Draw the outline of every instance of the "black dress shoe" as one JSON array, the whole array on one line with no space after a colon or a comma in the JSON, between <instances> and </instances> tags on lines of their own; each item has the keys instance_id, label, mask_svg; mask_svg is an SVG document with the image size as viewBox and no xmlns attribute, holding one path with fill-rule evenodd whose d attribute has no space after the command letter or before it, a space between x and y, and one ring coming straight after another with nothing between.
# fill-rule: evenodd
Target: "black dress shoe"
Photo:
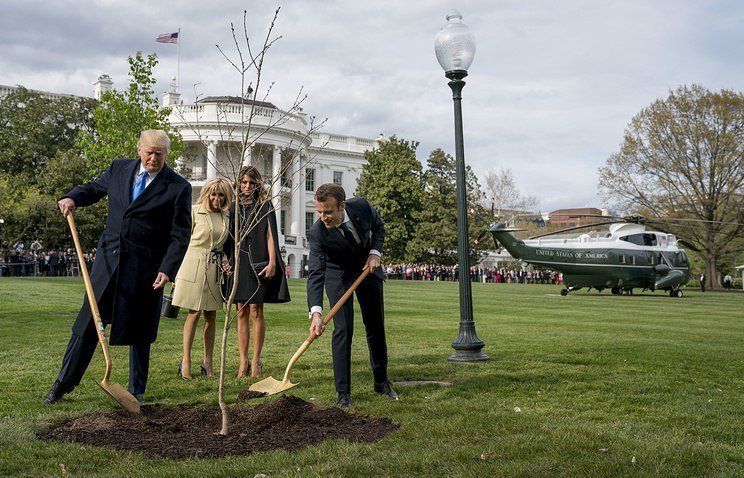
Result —
<instances>
[{"instance_id":1,"label":"black dress shoe","mask_svg":"<svg viewBox=\"0 0 744 478\"><path fill-rule=\"evenodd\" d=\"M337 401L336 406L341 409L346 409L350 407L351 405L351 401L350 394L347 392L339 392Z\"/></svg>"},{"instance_id":2,"label":"black dress shoe","mask_svg":"<svg viewBox=\"0 0 744 478\"><path fill-rule=\"evenodd\" d=\"M392 387L392 384L389 380L382 383L374 383L374 392L385 395L394 400L399 400L399 396Z\"/></svg>"},{"instance_id":3,"label":"black dress shoe","mask_svg":"<svg viewBox=\"0 0 744 478\"><path fill-rule=\"evenodd\" d=\"M144 401L143 394L136 393L132 395L137 399L137 400L139 403L143 403Z\"/></svg>"},{"instance_id":4,"label":"black dress shoe","mask_svg":"<svg viewBox=\"0 0 744 478\"><path fill-rule=\"evenodd\" d=\"M75 388L73 387L62 384L59 380L55 380L50 390L45 396L43 400L43 405L50 405L56 403L60 399L66 394L72 391Z\"/></svg>"}]
</instances>

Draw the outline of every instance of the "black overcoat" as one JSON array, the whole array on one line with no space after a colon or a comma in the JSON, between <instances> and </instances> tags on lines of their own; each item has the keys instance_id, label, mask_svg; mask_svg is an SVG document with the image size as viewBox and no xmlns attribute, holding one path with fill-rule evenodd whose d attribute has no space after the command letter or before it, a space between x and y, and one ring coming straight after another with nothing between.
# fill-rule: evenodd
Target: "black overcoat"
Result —
<instances>
[{"instance_id":1,"label":"black overcoat","mask_svg":"<svg viewBox=\"0 0 744 478\"><path fill-rule=\"evenodd\" d=\"M85 207L108 196L108 214L104 231L98 243L95 259L90 275L98 304L107 288L106 297L100 310L104 323L111 324L109 341L113 345L125 345L153 343L156 339L162 303L163 287L154 291L152 285L158 273L163 272L173 281L188 247L191 230L191 185L166 165L152 182L133 203L130 198L133 178L141 163L140 159L120 159L114 161L101 177L74 189L64 196L72 199L77 207ZM73 332L81 336L92 319L87 297L73 327Z\"/></svg>"}]
</instances>

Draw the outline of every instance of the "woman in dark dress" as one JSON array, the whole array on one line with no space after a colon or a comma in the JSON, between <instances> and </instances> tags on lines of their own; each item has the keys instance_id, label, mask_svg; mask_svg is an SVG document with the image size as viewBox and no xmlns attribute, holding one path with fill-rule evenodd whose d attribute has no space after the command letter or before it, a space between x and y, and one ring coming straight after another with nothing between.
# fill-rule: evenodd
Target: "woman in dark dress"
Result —
<instances>
[{"instance_id":1,"label":"woman in dark dress","mask_svg":"<svg viewBox=\"0 0 744 478\"><path fill-rule=\"evenodd\" d=\"M236 271L234 259L232 269L236 272L237 288L234 300L237 307L237 330L240 361L237 377L260 377L262 370L261 354L265 335L264 303L275 303L288 302L290 299L279 246L276 216L261 175L254 166L244 166L238 175L239 181L240 197L231 211L230 222L230 234L232 239L235 234L236 210L239 218L239 229L238 236L242 239L239 264ZM249 348L252 330L253 336L253 355L249 362ZM228 245L230 253L234 255L234 243Z\"/></svg>"}]
</instances>

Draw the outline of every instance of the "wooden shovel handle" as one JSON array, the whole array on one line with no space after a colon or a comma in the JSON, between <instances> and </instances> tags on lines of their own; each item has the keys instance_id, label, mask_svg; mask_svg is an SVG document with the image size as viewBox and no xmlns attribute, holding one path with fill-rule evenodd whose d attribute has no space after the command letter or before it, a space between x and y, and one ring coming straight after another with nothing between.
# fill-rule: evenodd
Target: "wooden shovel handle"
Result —
<instances>
[{"instance_id":1,"label":"wooden shovel handle","mask_svg":"<svg viewBox=\"0 0 744 478\"><path fill-rule=\"evenodd\" d=\"M323 319L323 325L327 325L335 315L343 306L359 285L367 276L370 272L369 267L365 266L358 278L355 281L347 290ZM308 344L313 342L318 337L315 333L311 332L306 340Z\"/></svg>"},{"instance_id":2,"label":"wooden shovel handle","mask_svg":"<svg viewBox=\"0 0 744 478\"><path fill-rule=\"evenodd\" d=\"M94 324L103 353L106 365L105 375L101 383L108 385L111 369L111 361L108 348L105 337L103 333L103 326L95 294L83 254L72 212L69 212L66 217L70 228L73 240L78 258L80 270L83 276L87 295L93 318Z\"/></svg>"}]
</instances>

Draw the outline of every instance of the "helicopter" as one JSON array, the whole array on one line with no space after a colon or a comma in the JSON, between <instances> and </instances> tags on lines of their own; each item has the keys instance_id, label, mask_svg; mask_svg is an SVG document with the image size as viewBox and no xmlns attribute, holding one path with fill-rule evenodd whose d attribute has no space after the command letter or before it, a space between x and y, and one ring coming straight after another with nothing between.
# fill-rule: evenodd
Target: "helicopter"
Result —
<instances>
[{"instance_id":1,"label":"helicopter","mask_svg":"<svg viewBox=\"0 0 744 478\"><path fill-rule=\"evenodd\" d=\"M565 288L561 290L561 295L586 287L600 291L609 288L613 295L632 294L634 287L652 291L659 290L667 291L670 297L682 298L683 294L681 287L687 283L691 276L689 260L678 239L672 234L647 229L645 225L638 222L611 222L597 223L566 229L558 232L610 224L609 231L582 233L572 237L547 237L558 233L547 234L522 240L511 234L525 229L510 228L504 222L496 222L488 227L498 247L499 242L515 258L537 267L553 269L562 273Z\"/></svg>"}]
</instances>

